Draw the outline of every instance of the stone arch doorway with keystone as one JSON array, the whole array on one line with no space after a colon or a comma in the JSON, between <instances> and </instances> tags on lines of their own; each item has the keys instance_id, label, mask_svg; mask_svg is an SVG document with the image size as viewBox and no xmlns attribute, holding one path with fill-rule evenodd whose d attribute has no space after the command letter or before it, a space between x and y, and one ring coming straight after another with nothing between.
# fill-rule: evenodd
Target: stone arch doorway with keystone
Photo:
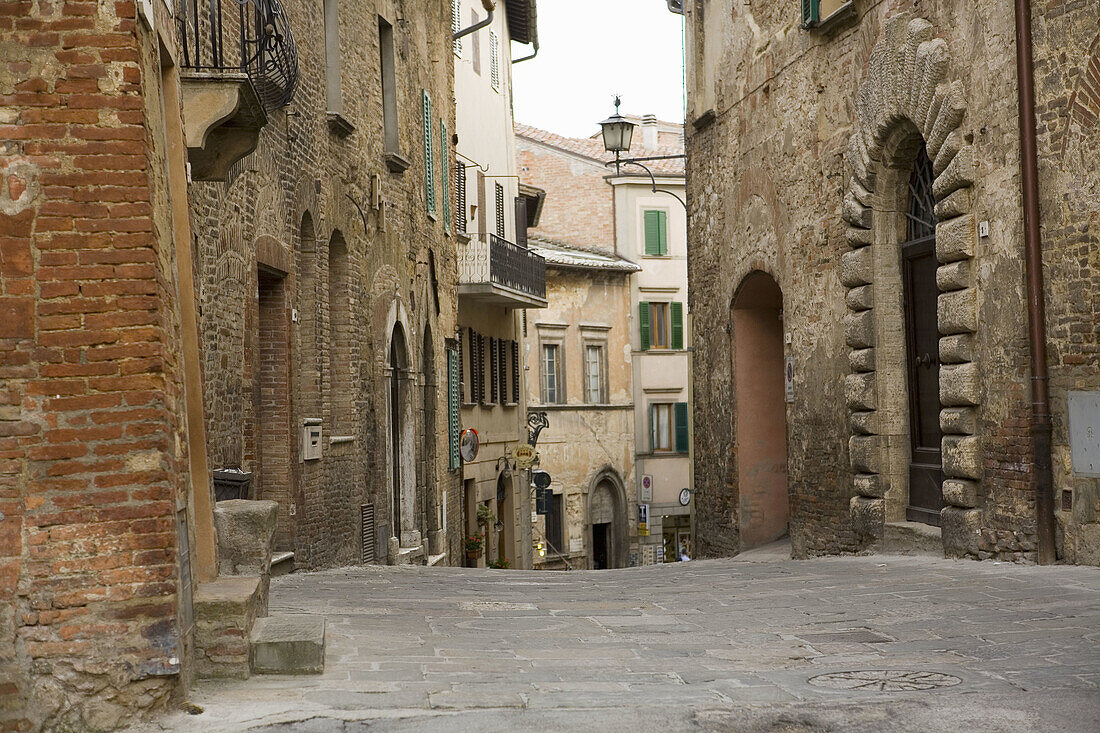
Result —
<instances>
[{"instance_id":1,"label":"stone arch doorway with keystone","mask_svg":"<svg viewBox=\"0 0 1100 733\"><path fill-rule=\"evenodd\" d=\"M591 568L596 570L625 567L628 553L627 546L629 541L625 490L616 472L605 469L596 476L588 496L588 511L589 525L588 530Z\"/></svg>"}]
</instances>

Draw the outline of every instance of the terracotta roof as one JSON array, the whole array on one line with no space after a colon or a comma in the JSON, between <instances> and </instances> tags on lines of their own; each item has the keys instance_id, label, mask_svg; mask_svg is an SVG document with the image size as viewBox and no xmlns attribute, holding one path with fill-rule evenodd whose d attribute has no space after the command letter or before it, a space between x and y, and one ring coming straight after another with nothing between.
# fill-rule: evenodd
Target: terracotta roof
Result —
<instances>
[{"instance_id":1,"label":"terracotta roof","mask_svg":"<svg viewBox=\"0 0 1100 733\"><path fill-rule=\"evenodd\" d=\"M545 258L548 267L578 269L591 269L621 272L625 274L640 271L641 267L616 255L594 252L540 238L530 237L529 246L532 251Z\"/></svg>"},{"instance_id":2,"label":"terracotta roof","mask_svg":"<svg viewBox=\"0 0 1100 733\"><path fill-rule=\"evenodd\" d=\"M601 138L569 138L528 125L516 122L514 126L516 136L575 154L601 164L614 158L613 154L606 152ZM684 154L684 146L660 146L647 150L643 148L641 130L635 129L629 154L634 157L642 157ZM680 176L685 175L685 163L683 159L649 161L645 164L657 175ZM624 171L631 175L635 172L640 176L644 176L644 172L636 169Z\"/></svg>"}]
</instances>

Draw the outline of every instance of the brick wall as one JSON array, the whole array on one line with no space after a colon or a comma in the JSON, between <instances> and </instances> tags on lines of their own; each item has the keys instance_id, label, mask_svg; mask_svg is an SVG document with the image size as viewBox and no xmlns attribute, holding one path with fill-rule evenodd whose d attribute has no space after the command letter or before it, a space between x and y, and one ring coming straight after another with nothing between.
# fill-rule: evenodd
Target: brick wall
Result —
<instances>
[{"instance_id":1,"label":"brick wall","mask_svg":"<svg viewBox=\"0 0 1100 733\"><path fill-rule=\"evenodd\" d=\"M187 468L183 430L173 247L164 178L159 73L154 40L138 25L133 2L42 4L11 2L0 7L0 246L0 574L0 730L60 729L107 730L126 720L129 712L165 702L175 678L156 676L174 669L168 658L177 655L175 508L186 490Z\"/></svg>"}]
</instances>

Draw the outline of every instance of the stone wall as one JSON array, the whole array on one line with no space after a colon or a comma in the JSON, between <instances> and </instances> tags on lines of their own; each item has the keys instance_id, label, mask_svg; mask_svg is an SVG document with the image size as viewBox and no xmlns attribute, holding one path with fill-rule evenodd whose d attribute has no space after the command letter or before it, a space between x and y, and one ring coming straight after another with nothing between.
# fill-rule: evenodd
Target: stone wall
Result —
<instances>
[{"instance_id":1,"label":"stone wall","mask_svg":"<svg viewBox=\"0 0 1100 733\"><path fill-rule=\"evenodd\" d=\"M445 434L423 435L424 335L430 331L436 386L445 386L445 339L455 336L456 249L441 220L427 214L421 91L431 95L435 130L441 121L454 130L452 95L453 56L449 50L449 7L441 0L425 4L383 0L365 0L340 9L340 116L352 131L333 123L327 98L323 18L313 3L285 3L299 51L300 83L292 104L270 115L256 151L236 164L227 181L191 185L193 221L199 252L208 436L212 468L237 467L253 472L253 498L272 498L280 503L277 550L294 550L298 567L316 568L360 561L360 505L374 503L376 515L376 557L385 560L391 533L387 380L390 339L396 323L404 331L409 367L402 377L413 427L410 447L418 462L434 439L434 460L417 469L415 511L423 538L437 524L440 490L459 495L457 479L445 470ZM287 331L274 346L289 354L288 420L280 421L282 436L265 436L258 418L273 383L262 379L265 316L256 299L262 269L265 282L280 281L285 292L276 312ZM384 160L378 16L393 24L400 153L412 163L403 173L390 172ZM301 461L299 431L309 419L321 419L324 452L321 460ZM440 155L450 155L450 140L442 148L436 131L434 148L437 203L452 190L441 180ZM264 451L264 441L275 439L290 460L284 472ZM445 389L436 389L436 416L446 416Z\"/></svg>"},{"instance_id":2,"label":"stone wall","mask_svg":"<svg viewBox=\"0 0 1100 733\"><path fill-rule=\"evenodd\" d=\"M0 730L108 730L126 723L133 714L166 702L180 671L181 640L177 620L177 508L186 506L188 481L174 247L167 191L158 40L137 17L134 2L48 4L15 1L0 8L0 528Z\"/></svg>"},{"instance_id":3,"label":"stone wall","mask_svg":"<svg viewBox=\"0 0 1100 733\"><path fill-rule=\"evenodd\" d=\"M1033 559L1036 540L1029 439L1030 402L1015 76L1014 17L1010 9L987 2L854 2L855 12L828 29L801 30L796 2L758 8L737 0L688 3L688 125L692 311L695 318L696 469L700 549L711 555L739 550L729 302L746 275L757 269L772 275L783 290L785 324L794 371L794 401L788 405L788 480L794 554L853 551L878 546L883 523L905 517L909 440L897 253L898 199L915 146L926 142L936 175L941 411L946 509L942 514L945 553L978 557ZM1073 474L1068 460L1067 391L1098 389L1096 305L1072 294L1096 290L1096 161L1083 152L1096 134L1096 5L1035 2L1035 30L1040 159L1057 492L1068 491L1061 555L1068 560L1094 562L1097 480ZM989 236L978 236L981 222L989 222Z\"/></svg>"}]
</instances>

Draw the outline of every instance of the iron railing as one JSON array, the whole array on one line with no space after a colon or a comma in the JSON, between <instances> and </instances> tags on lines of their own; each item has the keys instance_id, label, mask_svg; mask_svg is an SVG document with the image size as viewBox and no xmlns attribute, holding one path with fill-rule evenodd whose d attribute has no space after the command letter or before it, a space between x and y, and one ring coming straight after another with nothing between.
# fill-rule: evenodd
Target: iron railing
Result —
<instances>
[{"instance_id":1,"label":"iron railing","mask_svg":"<svg viewBox=\"0 0 1100 733\"><path fill-rule=\"evenodd\" d=\"M239 72L247 75L265 111L271 111L287 105L293 98L299 75L297 50L286 14L277 0L181 0L177 16L184 69L204 72Z\"/></svg>"},{"instance_id":2,"label":"iron railing","mask_svg":"<svg viewBox=\"0 0 1100 733\"><path fill-rule=\"evenodd\" d=\"M507 287L529 295L544 299L546 295L546 263L543 257L525 248L519 246L493 234L490 234L490 279L493 283Z\"/></svg>"}]
</instances>

